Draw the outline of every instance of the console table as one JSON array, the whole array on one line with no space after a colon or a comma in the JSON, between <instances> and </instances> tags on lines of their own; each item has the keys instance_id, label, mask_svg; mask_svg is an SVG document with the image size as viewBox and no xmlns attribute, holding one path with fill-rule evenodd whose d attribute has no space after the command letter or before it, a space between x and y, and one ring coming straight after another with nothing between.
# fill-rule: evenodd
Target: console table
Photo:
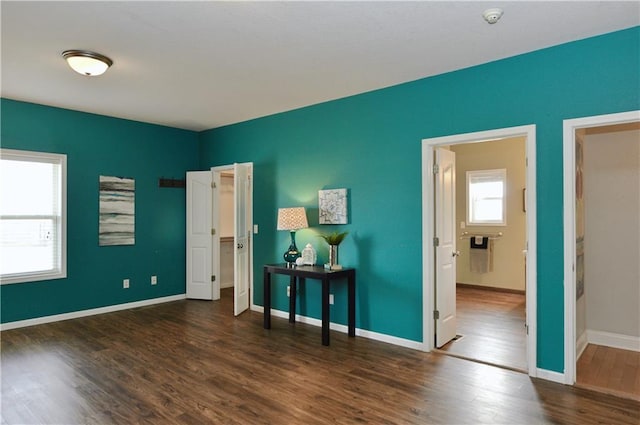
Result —
<instances>
[{"instance_id":1,"label":"console table","mask_svg":"<svg viewBox=\"0 0 640 425\"><path fill-rule=\"evenodd\" d=\"M290 268L285 264L264 265L264 329L271 329L271 280L272 274L289 275L290 294L289 299L289 323L295 323L295 318L297 286L297 282L303 283L307 278L318 280L322 283L322 344L328 347L329 343L330 306L329 301L330 285L331 281L346 281L348 288L348 333L349 337L355 337L355 296L356 274L354 268L345 268L341 270L328 270L321 266L298 266Z\"/></svg>"}]
</instances>

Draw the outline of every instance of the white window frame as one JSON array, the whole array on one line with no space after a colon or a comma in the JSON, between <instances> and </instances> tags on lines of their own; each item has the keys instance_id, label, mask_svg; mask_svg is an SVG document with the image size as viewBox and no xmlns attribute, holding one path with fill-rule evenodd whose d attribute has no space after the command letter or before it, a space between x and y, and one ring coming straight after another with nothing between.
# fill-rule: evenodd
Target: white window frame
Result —
<instances>
[{"instance_id":1,"label":"white window frame","mask_svg":"<svg viewBox=\"0 0 640 425\"><path fill-rule=\"evenodd\" d=\"M0 151L0 158L4 160L9 160L47 163L60 165L60 211L57 240L60 242L57 244L59 262L58 267L52 270L35 272L15 273L4 276L0 275L0 285L66 278L67 276L67 160L67 156L62 154L6 149L2 148Z\"/></svg>"},{"instance_id":2,"label":"white window frame","mask_svg":"<svg viewBox=\"0 0 640 425\"><path fill-rule=\"evenodd\" d=\"M472 226L505 226L507 223L507 202L506 198L507 188L507 176L506 169L502 168L503 169L480 170L466 171L466 183L467 221L467 225ZM502 208L502 220L473 220L472 214L471 187L471 180L478 177L483 178L487 178L496 181L502 181L503 185L502 198L501 196Z\"/></svg>"}]
</instances>

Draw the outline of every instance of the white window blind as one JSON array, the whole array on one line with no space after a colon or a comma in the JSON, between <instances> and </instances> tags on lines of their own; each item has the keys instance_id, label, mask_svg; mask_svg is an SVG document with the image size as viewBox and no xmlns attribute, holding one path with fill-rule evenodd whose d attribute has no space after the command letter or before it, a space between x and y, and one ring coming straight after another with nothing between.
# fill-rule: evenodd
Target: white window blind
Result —
<instances>
[{"instance_id":1,"label":"white window blind","mask_svg":"<svg viewBox=\"0 0 640 425\"><path fill-rule=\"evenodd\" d=\"M505 197L506 189L506 169L497 169L493 170L467 171L467 223L473 225L506 225Z\"/></svg>"},{"instance_id":2,"label":"white window blind","mask_svg":"<svg viewBox=\"0 0 640 425\"><path fill-rule=\"evenodd\" d=\"M2 284L61 278L66 277L66 155L12 150L0 149L0 279Z\"/></svg>"}]
</instances>

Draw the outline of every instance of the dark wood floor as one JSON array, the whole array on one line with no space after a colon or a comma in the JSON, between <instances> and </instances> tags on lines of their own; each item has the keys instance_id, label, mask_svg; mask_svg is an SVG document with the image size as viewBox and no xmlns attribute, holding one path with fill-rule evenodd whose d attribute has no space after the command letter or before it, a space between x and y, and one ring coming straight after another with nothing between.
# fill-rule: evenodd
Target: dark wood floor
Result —
<instances>
[{"instance_id":1,"label":"dark wood floor","mask_svg":"<svg viewBox=\"0 0 640 425\"><path fill-rule=\"evenodd\" d=\"M525 294L502 292L457 285L457 333L462 337L447 344L441 348L444 352L468 358L527 372L525 314Z\"/></svg>"},{"instance_id":2,"label":"dark wood floor","mask_svg":"<svg viewBox=\"0 0 640 425\"><path fill-rule=\"evenodd\" d=\"M619 349L610 347L588 344L577 363L577 385L602 391L640 401L640 352Z\"/></svg>"},{"instance_id":3,"label":"dark wood floor","mask_svg":"<svg viewBox=\"0 0 640 425\"><path fill-rule=\"evenodd\" d=\"M640 403L532 378L524 374L435 353L425 353L363 338L348 338L345 334L332 332L330 347L320 345L320 328L302 324L290 325L286 319L273 318L271 331L262 329L262 314L249 311L234 319L229 296L219 302L183 301L2 332L2 424L323 424L327 423L414 424L560 424L639 424Z\"/></svg>"}]
</instances>

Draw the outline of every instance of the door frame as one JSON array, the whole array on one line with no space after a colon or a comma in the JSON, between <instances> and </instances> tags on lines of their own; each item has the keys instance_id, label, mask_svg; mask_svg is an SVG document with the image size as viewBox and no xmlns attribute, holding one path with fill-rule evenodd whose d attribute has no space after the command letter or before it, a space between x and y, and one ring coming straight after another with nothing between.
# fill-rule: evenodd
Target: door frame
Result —
<instances>
[{"instance_id":1,"label":"door frame","mask_svg":"<svg viewBox=\"0 0 640 425\"><path fill-rule=\"evenodd\" d=\"M434 178L432 167L434 160L434 148L445 145L476 143L516 137L525 137L526 167L527 238L526 299L526 315L528 328L527 345L527 367L529 376L537 377L537 237L536 172L536 125L528 125L469 133L422 139L422 238L423 256L422 260L423 276L423 351L432 351L435 347L434 337L435 327L433 318L435 285L434 266L434 249L433 245L435 208L433 196Z\"/></svg>"},{"instance_id":2,"label":"door frame","mask_svg":"<svg viewBox=\"0 0 640 425\"><path fill-rule=\"evenodd\" d=\"M253 311L254 303L254 283L253 260L254 256L253 225L253 162L239 163L240 164L249 166L249 180L250 178L249 190L247 194L247 220L249 223L249 277L249 309ZM210 168L212 175L212 181L219 185L221 180L221 174L224 172L235 172L235 164L226 164L228 165L216 166ZM216 201L216 196L219 201L219 196L216 191L213 191L212 223L215 228L219 228L220 217L219 202ZM212 243L212 251L214 251L213 245L217 240L217 260L212 260L212 265L217 264L217 272L220 273L220 239L218 234ZM220 296L219 290L220 286L218 282L218 300ZM236 189L234 184L234 194ZM234 298L235 296L235 287L234 289Z\"/></svg>"},{"instance_id":3,"label":"door frame","mask_svg":"<svg viewBox=\"0 0 640 425\"><path fill-rule=\"evenodd\" d=\"M564 213L563 224L564 266L564 384L574 385L576 381L576 301L575 297L576 291L576 285L575 264L576 260L575 227L576 223L575 214L576 195L575 190L575 137L576 131L580 129L635 122L640 122L640 110L563 120L563 209Z\"/></svg>"}]
</instances>

